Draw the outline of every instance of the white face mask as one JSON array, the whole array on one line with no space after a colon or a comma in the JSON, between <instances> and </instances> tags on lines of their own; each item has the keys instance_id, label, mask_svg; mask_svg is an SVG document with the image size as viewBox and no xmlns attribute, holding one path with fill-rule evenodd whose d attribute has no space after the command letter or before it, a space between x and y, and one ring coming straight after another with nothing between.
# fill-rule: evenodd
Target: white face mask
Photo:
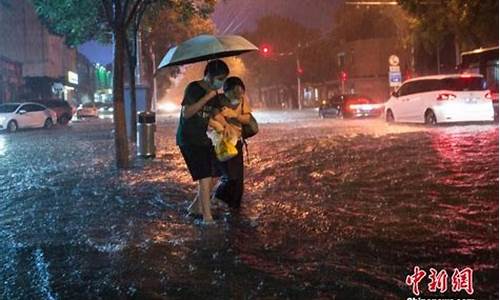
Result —
<instances>
[{"instance_id":1,"label":"white face mask","mask_svg":"<svg viewBox=\"0 0 500 300\"><path fill-rule=\"evenodd\" d=\"M214 79L212 86L213 88L217 90L221 88L223 85L224 81L218 80L219 79Z\"/></svg>"},{"instance_id":2,"label":"white face mask","mask_svg":"<svg viewBox=\"0 0 500 300\"><path fill-rule=\"evenodd\" d=\"M206 76L205 80L208 84L209 88L213 90L217 90L221 88L223 85L224 81L216 79L213 79L212 81L207 77Z\"/></svg>"},{"instance_id":3,"label":"white face mask","mask_svg":"<svg viewBox=\"0 0 500 300\"><path fill-rule=\"evenodd\" d=\"M234 98L230 100L231 105L239 105L239 104L241 100L238 98Z\"/></svg>"}]
</instances>

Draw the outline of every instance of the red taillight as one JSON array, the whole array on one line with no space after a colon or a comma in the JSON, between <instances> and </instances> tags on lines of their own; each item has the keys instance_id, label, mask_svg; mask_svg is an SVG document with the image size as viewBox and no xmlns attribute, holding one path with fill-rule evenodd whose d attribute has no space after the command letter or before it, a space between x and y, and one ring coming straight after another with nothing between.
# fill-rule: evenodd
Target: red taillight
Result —
<instances>
[{"instance_id":1,"label":"red taillight","mask_svg":"<svg viewBox=\"0 0 500 300\"><path fill-rule=\"evenodd\" d=\"M438 95L437 99L438 101L453 100L456 98L456 95L449 93L442 93Z\"/></svg>"},{"instance_id":2,"label":"red taillight","mask_svg":"<svg viewBox=\"0 0 500 300\"><path fill-rule=\"evenodd\" d=\"M489 90L485 95L484 97L488 100L492 100L493 99L492 94Z\"/></svg>"}]
</instances>

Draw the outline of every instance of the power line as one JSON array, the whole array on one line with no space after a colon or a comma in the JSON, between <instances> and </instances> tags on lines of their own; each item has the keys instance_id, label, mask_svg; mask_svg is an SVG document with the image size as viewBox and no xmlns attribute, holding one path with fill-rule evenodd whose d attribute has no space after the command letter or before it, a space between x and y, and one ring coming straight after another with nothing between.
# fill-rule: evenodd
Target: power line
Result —
<instances>
[{"instance_id":1,"label":"power line","mask_svg":"<svg viewBox=\"0 0 500 300\"><path fill-rule=\"evenodd\" d=\"M364 5L370 6L375 5L388 5L395 6L393 5L398 5L400 4L396 1L348 1L344 3L347 5L357 5L355 6Z\"/></svg>"}]
</instances>

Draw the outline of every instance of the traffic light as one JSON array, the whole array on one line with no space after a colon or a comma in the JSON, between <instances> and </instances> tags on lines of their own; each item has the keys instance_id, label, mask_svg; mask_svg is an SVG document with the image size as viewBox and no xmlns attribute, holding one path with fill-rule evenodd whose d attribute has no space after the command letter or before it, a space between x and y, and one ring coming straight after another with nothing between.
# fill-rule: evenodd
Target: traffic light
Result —
<instances>
[{"instance_id":1,"label":"traffic light","mask_svg":"<svg viewBox=\"0 0 500 300\"><path fill-rule=\"evenodd\" d=\"M348 74L344 71L342 71L341 74L341 80L345 82L345 80L346 82L348 78Z\"/></svg>"},{"instance_id":2,"label":"traffic light","mask_svg":"<svg viewBox=\"0 0 500 300\"><path fill-rule=\"evenodd\" d=\"M261 44L259 51L260 49L260 54L265 57L267 57L271 56L272 52L272 50L270 46L271 45L264 44L262 46Z\"/></svg>"},{"instance_id":3,"label":"traffic light","mask_svg":"<svg viewBox=\"0 0 500 300\"><path fill-rule=\"evenodd\" d=\"M304 73L304 72L303 68L299 66L298 68L297 66L297 74L299 75L303 75Z\"/></svg>"}]
</instances>

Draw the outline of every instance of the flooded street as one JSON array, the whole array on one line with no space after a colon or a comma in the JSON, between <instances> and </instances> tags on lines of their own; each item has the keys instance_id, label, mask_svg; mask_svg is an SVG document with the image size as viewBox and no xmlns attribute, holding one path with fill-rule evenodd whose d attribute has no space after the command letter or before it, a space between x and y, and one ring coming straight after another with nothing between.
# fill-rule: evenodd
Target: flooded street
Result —
<instances>
[{"instance_id":1,"label":"flooded street","mask_svg":"<svg viewBox=\"0 0 500 300\"><path fill-rule=\"evenodd\" d=\"M380 119L362 120L319 119L314 111L298 113L256 112L262 131L249 141L249 161L246 165L246 189L241 213L236 215L220 210L216 211L217 225L204 227L184 215L195 189L175 142L176 117L162 116L158 123L156 160L136 160L134 168L118 172L114 166L114 145L111 119L76 122L65 128L25 131L10 135L0 133L0 299L403 299L414 296L404 280L415 268L446 270L451 277L454 269L472 268L474 272L474 295L463 292L427 293L427 279L420 283L423 296L486 299L498 299L498 194L499 136L498 125L491 124L427 128L422 126L388 125Z\"/></svg>"}]
</instances>

